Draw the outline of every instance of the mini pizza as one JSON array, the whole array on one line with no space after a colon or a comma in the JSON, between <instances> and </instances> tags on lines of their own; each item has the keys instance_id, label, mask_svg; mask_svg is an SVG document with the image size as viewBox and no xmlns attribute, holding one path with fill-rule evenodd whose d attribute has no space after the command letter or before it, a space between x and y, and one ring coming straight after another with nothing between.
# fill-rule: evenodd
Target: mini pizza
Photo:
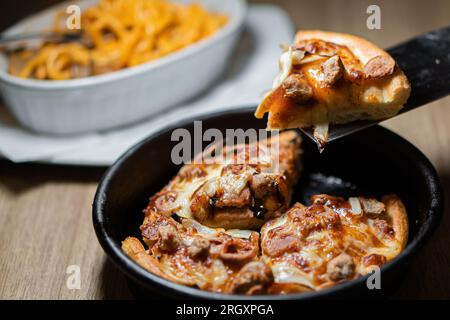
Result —
<instances>
[{"instance_id":1,"label":"mini pizza","mask_svg":"<svg viewBox=\"0 0 450 320\"><path fill-rule=\"evenodd\" d=\"M257 229L267 220L285 211L289 205L293 187L299 177L300 137L295 131L286 131L277 136L247 144L230 147L224 147L223 152L232 156L223 158L228 160L221 162L185 164L175 177L159 192L151 198L145 213L154 212L167 217L174 215L195 220L207 226L229 229ZM262 150L269 148L272 152L263 154Z\"/></svg>"},{"instance_id":2,"label":"mini pizza","mask_svg":"<svg viewBox=\"0 0 450 320\"><path fill-rule=\"evenodd\" d=\"M261 241L262 259L272 270L275 283L270 290L280 292L289 292L317 290L367 274L375 266L380 267L398 255L405 247L408 235L408 222L405 208L400 199L394 195L384 196L381 201L369 198L355 197L347 199L325 195L317 195L312 197L312 206L306 207L297 203L285 214L266 223L261 230Z\"/></svg>"},{"instance_id":3,"label":"mini pizza","mask_svg":"<svg viewBox=\"0 0 450 320\"><path fill-rule=\"evenodd\" d=\"M205 290L224 293L245 294L249 295L265 293L273 281L272 270L259 260L259 234L253 231L214 229L204 226L192 219L181 218L177 221L170 217L166 217L151 211L147 215L141 228L144 241L149 248L147 251L137 238L129 237L123 241L122 248L130 257L145 269L161 277L176 283L199 288Z\"/></svg>"},{"instance_id":4,"label":"mini pizza","mask_svg":"<svg viewBox=\"0 0 450 320\"><path fill-rule=\"evenodd\" d=\"M223 148L223 153L228 155L225 162L195 162L183 166L175 177L159 192L151 198L144 212L145 216L140 228L142 239L127 237L122 243L122 249L129 257L146 270L160 277L175 283L218 293L251 295L270 294L289 294L321 289L365 275L375 266L381 266L397 256L405 247L408 235L408 222L405 207L396 195L385 196L379 201L373 198L353 197L347 199L326 195L316 195L311 198L312 206L306 207L298 203L291 206L291 194L299 175L300 137L295 131L286 131L274 137L236 146ZM268 145L272 148L272 152L266 153ZM209 153L207 148L199 157Z\"/></svg>"},{"instance_id":5,"label":"mini pizza","mask_svg":"<svg viewBox=\"0 0 450 320\"><path fill-rule=\"evenodd\" d=\"M386 119L397 114L409 97L410 91L409 82L394 60L388 53L362 38L346 34L320 31L298 31L294 43L281 56L279 62L280 72L273 84L273 88L265 97L257 109L255 114L256 118L262 118L265 113L269 113L267 129L278 129L316 127L319 136L326 140L328 124L339 124L351 122L358 120L375 120Z\"/></svg>"}]
</instances>

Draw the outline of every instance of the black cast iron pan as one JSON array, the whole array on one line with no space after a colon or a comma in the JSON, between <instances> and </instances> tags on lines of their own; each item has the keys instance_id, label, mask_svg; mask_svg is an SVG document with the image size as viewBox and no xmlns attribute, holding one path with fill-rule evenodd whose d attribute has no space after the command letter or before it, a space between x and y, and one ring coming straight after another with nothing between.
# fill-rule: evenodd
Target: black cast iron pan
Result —
<instances>
[{"instance_id":1,"label":"black cast iron pan","mask_svg":"<svg viewBox=\"0 0 450 320\"><path fill-rule=\"evenodd\" d=\"M329 144L323 153L319 153L314 142L309 139L304 138L304 172L298 185L295 190L294 201L307 203L310 194L324 193L346 196L358 195L379 196L390 193L397 193L404 202L407 208L410 225L408 245L398 257L382 267L381 290L368 290L366 284L366 276L322 291L282 296L257 296L250 299L298 299L388 296L398 285L411 260L437 227L442 213L443 199L439 179L433 166L421 152L411 144L391 131L377 125ZM245 296L216 294L176 284L160 278L144 270L124 254L120 248L122 240L131 235L140 238L139 227L143 219L142 209L146 206L149 196L160 190L179 169L171 160L170 156L172 148L177 142L171 142L171 134L174 129L183 128L193 131L193 120L202 120L203 130L210 128L217 128L223 131L228 128L264 128L266 121L256 120L253 115L255 105L207 115L200 118L181 121L149 137L129 150L107 171L98 188L93 205L93 221L98 240L109 257L128 277L138 298L150 297L155 298L171 297L176 298L224 299L249 299Z\"/></svg>"}]
</instances>

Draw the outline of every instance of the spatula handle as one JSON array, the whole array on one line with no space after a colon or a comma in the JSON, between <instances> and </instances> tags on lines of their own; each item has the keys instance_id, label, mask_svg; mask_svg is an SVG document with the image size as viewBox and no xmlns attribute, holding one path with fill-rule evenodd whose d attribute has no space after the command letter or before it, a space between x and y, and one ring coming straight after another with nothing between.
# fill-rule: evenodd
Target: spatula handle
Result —
<instances>
[{"instance_id":1,"label":"spatula handle","mask_svg":"<svg viewBox=\"0 0 450 320\"><path fill-rule=\"evenodd\" d=\"M412 87L411 94L405 107L402 112L410 110L446 96L450 94L450 25L424 34L395 46L387 50L397 62L408 78Z\"/></svg>"}]
</instances>

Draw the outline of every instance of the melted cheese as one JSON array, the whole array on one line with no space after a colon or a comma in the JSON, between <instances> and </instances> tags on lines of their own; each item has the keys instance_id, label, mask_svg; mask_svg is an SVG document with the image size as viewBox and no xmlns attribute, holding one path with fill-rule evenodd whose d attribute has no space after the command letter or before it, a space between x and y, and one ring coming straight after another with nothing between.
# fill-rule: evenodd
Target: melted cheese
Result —
<instances>
[{"instance_id":1,"label":"melted cheese","mask_svg":"<svg viewBox=\"0 0 450 320\"><path fill-rule=\"evenodd\" d=\"M196 221L197 220L187 218L182 220L182 224L187 228L192 228L196 230L198 234L211 238L218 235L220 233L225 233L237 238L249 239L251 235L254 231L249 230L237 229L232 229L226 230L222 228L213 228L205 226ZM189 241L189 239L186 240Z\"/></svg>"},{"instance_id":2,"label":"melted cheese","mask_svg":"<svg viewBox=\"0 0 450 320\"><path fill-rule=\"evenodd\" d=\"M272 267L272 271L274 276L275 282L280 283L296 283L304 285L311 288L314 288L314 284L312 275L308 273L302 271L294 266L287 262L283 261L279 262L273 263Z\"/></svg>"},{"instance_id":3,"label":"melted cheese","mask_svg":"<svg viewBox=\"0 0 450 320\"><path fill-rule=\"evenodd\" d=\"M265 261L271 265L276 282L292 282L304 285L316 290L324 281L327 263L342 252L350 254L354 261L357 273L365 275L368 271L368 266L363 265L362 258L372 254L383 255L388 262L401 252L401 245L394 239L387 236L381 237L377 235L372 219L362 215L354 215L349 208L337 208L333 211L338 212L341 227L327 227L311 232L305 237L301 237L297 247L287 249L287 251L276 257L268 256L266 241L277 241L269 239L270 235L269 231L278 228L276 234L283 232L290 234L299 234L298 225L303 223L304 216L295 215L295 219L290 217L289 212L267 223L261 231L261 239L262 251ZM296 258L302 258L305 262L306 269L298 267L292 261Z\"/></svg>"},{"instance_id":4,"label":"melted cheese","mask_svg":"<svg viewBox=\"0 0 450 320\"><path fill-rule=\"evenodd\" d=\"M360 61L358 52L358 48L352 48L353 52L346 46L315 39L308 39L294 44L295 50L290 47L288 51L282 53L279 59L279 72L273 83L272 90L264 96L255 113L256 118L263 118L265 113L269 113L268 124L268 129L304 128L323 123L339 124L360 120L372 120L388 118L398 113L409 95L410 87L401 71L392 69L382 77L371 77L364 68L367 61ZM296 89L294 81L289 82L290 89L288 95L282 84L292 73L305 80L312 90L312 98L311 93L304 83ZM329 65L323 63L333 56L339 56L338 66L333 64ZM294 58L301 51L302 59Z\"/></svg>"},{"instance_id":5,"label":"melted cheese","mask_svg":"<svg viewBox=\"0 0 450 320\"><path fill-rule=\"evenodd\" d=\"M175 213L179 216L185 218L194 219L193 215L191 211L191 201L194 194L202 188L205 193L211 198L218 194L225 199L229 196L238 195L247 187L252 175L258 172L252 167L246 167L244 171L238 174L223 173L223 169L228 165L241 163L239 155L242 153L239 151L237 156L239 159L227 156L223 158L223 163L217 164L214 163L201 165L202 170L205 170L205 174L188 179L182 179L177 177L170 183L166 189L168 191L173 191L177 193L175 200L170 204L166 205L171 213ZM270 143L258 143L258 153L250 156L256 158L250 164L256 165L261 172L278 174L280 168L274 164L279 162L278 160L280 143L278 134L270 138ZM241 150L242 145L238 145L234 148ZM248 160L241 162L247 163Z\"/></svg>"},{"instance_id":6,"label":"melted cheese","mask_svg":"<svg viewBox=\"0 0 450 320\"><path fill-rule=\"evenodd\" d=\"M171 189L177 192L178 194L173 206L176 210L174 212L181 217L193 219L190 207L190 203L193 195L201 186L208 182L216 180L221 174L223 166L216 164L211 164L204 167L207 173L205 176L195 178L191 181L182 181L174 185Z\"/></svg>"},{"instance_id":7,"label":"melted cheese","mask_svg":"<svg viewBox=\"0 0 450 320\"><path fill-rule=\"evenodd\" d=\"M293 57L292 50L289 46L288 50L282 53L279 59L279 73L276 77L273 83L273 89L275 89L279 87L282 83L290 74L292 69L292 67Z\"/></svg>"}]
</instances>

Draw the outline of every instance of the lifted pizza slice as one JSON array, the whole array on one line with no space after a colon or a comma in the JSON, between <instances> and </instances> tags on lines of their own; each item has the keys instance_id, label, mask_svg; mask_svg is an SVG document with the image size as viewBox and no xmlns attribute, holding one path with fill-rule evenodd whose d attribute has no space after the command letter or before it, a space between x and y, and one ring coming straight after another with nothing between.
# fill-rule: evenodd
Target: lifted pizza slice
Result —
<instances>
[{"instance_id":1,"label":"lifted pizza slice","mask_svg":"<svg viewBox=\"0 0 450 320\"><path fill-rule=\"evenodd\" d=\"M279 62L280 72L273 84L273 88L265 97L257 109L255 114L256 118L262 118L265 113L269 113L267 129L304 128L314 126L319 128L318 133L326 140L328 124L341 124L361 120L377 120L390 118L398 113L410 95L410 87L409 82L392 57L386 52L370 42L361 38L347 34L319 31L299 31L296 36L295 41L281 56Z\"/></svg>"}]
</instances>

